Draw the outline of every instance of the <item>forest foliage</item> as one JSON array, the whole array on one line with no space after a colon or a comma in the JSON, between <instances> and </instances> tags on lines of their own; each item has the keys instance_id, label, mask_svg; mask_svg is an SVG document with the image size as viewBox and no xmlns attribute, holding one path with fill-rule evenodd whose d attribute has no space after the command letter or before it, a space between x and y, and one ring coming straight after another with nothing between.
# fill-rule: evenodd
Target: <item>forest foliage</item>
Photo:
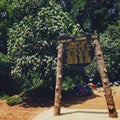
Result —
<instances>
[{"instance_id":1,"label":"forest foliage","mask_svg":"<svg viewBox=\"0 0 120 120\"><path fill-rule=\"evenodd\" d=\"M59 35L64 34L68 34L74 36L79 36L86 33L94 34L96 32L98 33L104 54L109 77L111 81L115 80L120 79L120 51L120 4L120 0L71 0L11 0L1 0L0 3L0 79L0 90L7 93L11 89L13 93L17 90L19 92L39 87L54 89L55 81L56 70L57 46L57 39ZM63 86L68 86L64 88L67 89L72 85L73 86L82 80L87 79L91 77L98 79L98 72L96 63L95 59L88 67L83 70L72 70L73 77L70 75L69 68L65 67L64 68L65 73L64 77ZM77 79L80 77L80 80L74 81L77 75ZM1 84L5 84L2 87ZM8 87L9 89L5 89Z\"/></svg>"}]
</instances>

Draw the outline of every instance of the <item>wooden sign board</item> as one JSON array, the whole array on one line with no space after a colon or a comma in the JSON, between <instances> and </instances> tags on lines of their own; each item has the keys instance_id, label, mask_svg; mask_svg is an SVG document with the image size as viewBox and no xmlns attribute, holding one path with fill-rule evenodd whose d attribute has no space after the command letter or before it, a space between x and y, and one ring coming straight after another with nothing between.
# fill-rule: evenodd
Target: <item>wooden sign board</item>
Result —
<instances>
[{"instance_id":1,"label":"wooden sign board","mask_svg":"<svg viewBox=\"0 0 120 120\"><path fill-rule=\"evenodd\" d=\"M58 43L63 43L64 47L64 59L65 63L69 65L74 68L83 68L90 64L94 58L94 49L92 45L88 40L86 36L73 38L69 36L66 38L62 37L65 39L58 40ZM98 36L92 36L91 39L94 39Z\"/></svg>"},{"instance_id":2,"label":"wooden sign board","mask_svg":"<svg viewBox=\"0 0 120 120\"><path fill-rule=\"evenodd\" d=\"M91 37L87 38L86 36L84 37L73 38L69 36L62 36L63 39L59 39L58 43L59 43L57 48L58 50L57 68L56 80L55 95L54 110L54 114L55 116L60 115L61 99L62 94L61 96L62 81L62 77L63 59L63 53L65 53L65 57L66 63L72 66L73 67L82 68L80 67L85 67L89 64L90 64L94 57L94 49L95 49L95 54L96 56L99 69L100 76L102 80L103 87L105 92L105 96L108 109L109 115L112 118L116 118L118 117L114 102L112 94L112 90L110 89L109 80L108 75L107 77L107 72L106 68L102 51L100 43L97 36L93 36L95 47L95 48L93 48L90 42L88 42L88 38L89 40L90 38ZM63 50L63 45L64 47L65 50Z\"/></svg>"}]
</instances>

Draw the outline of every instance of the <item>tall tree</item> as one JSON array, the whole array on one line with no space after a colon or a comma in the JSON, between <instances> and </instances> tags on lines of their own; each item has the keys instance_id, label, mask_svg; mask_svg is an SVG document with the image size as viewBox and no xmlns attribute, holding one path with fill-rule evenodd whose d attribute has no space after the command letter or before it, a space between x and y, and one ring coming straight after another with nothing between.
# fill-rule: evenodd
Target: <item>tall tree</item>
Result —
<instances>
[{"instance_id":1,"label":"tall tree","mask_svg":"<svg viewBox=\"0 0 120 120\"><path fill-rule=\"evenodd\" d=\"M58 3L62 6L63 10L68 12L72 14L71 15L73 19L76 23L79 23L84 30L90 31L94 32L96 29L99 33L102 32L107 28L109 24L114 24L120 17L120 1L118 0L87 0L71 0L73 1L67 0L58 0Z\"/></svg>"},{"instance_id":2,"label":"tall tree","mask_svg":"<svg viewBox=\"0 0 120 120\"><path fill-rule=\"evenodd\" d=\"M67 34L71 33L75 34L78 30L77 25L76 27L68 15L69 14L62 11L61 7L52 0L48 2L46 1L45 7L43 1L43 6L42 6L41 2L43 0L39 1L35 0L34 1L33 3L27 1L28 4L24 4L27 2L16 1L17 4L14 4L17 10L17 5L18 5L18 9L22 7L22 5L26 5L24 9L26 12L25 16L24 16L20 18L24 18L19 22L21 23L15 23L13 27L9 30L8 53L9 59L15 63L15 65L12 70L11 73L14 77L18 79L25 80L25 82L29 87L32 85L35 87L41 85L46 86L50 86L55 76L56 55L56 51L57 37L60 33L67 33ZM35 3L39 4L43 7L40 8L38 7L39 10L33 8L37 4L33 4ZM35 14L35 12L28 14L29 10L27 9L28 5L31 11L37 11Z\"/></svg>"},{"instance_id":3,"label":"tall tree","mask_svg":"<svg viewBox=\"0 0 120 120\"><path fill-rule=\"evenodd\" d=\"M104 0L87 0L86 9L88 14L89 14L91 22L92 30L92 31L97 30L98 32L102 32L103 31L107 28L109 24L114 24L114 22L116 22L119 18L120 15L119 10L120 4L119 0L108 0L110 1Z\"/></svg>"},{"instance_id":4,"label":"tall tree","mask_svg":"<svg viewBox=\"0 0 120 120\"><path fill-rule=\"evenodd\" d=\"M120 71L119 69L120 65L119 61L120 62L119 58L120 58L120 33L119 35L120 29L120 21L119 21L115 24L117 25L109 25L109 26L105 32L100 34L100 39L102 46L102 48L103 50L106 63L106 66L108 71L108 75L110 79L111 83L112 82L119 80L120 78L119 73L120 75ZM96 64L96 60L93 61L91 65L87 67L86 72L87 72L89 76L95 76L93 77L97 76L98 77L97 66ZM97 78L97 79L98 80L99 78Z\"/></svg>"}]
</instances>

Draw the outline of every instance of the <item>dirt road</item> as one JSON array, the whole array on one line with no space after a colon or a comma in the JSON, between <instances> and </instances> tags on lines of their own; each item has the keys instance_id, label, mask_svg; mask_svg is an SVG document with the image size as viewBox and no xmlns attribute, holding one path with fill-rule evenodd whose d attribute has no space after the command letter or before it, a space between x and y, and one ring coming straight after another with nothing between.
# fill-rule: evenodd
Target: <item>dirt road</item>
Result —
<instances>
[{"instance_id":1,"label":"dirt road","mask_svg":"<svg viewBox=\"0 0 120 120\"><path fill-rule=\"evenodd\" d=\"M7 105L6 101L4 100L5 101L0 101L0 120L32 120L35 116L41 112L46 109L49 109L54 106L52 105L48 107L44 107L34 106L34 105L32 106L24 107L20 105L15 106L11 106ZM94 94L92 96L88 97L83 97L67 96L66 97L62 103L62 106L66 108L77 109L107 109L106 104L105 98L104 97L104 93L102 88L98 88L100 89L94 90ZM120 109L120 86L116 87L112 87L112 91L115 103L117 109Z\"/></svg>"}]
</instances>

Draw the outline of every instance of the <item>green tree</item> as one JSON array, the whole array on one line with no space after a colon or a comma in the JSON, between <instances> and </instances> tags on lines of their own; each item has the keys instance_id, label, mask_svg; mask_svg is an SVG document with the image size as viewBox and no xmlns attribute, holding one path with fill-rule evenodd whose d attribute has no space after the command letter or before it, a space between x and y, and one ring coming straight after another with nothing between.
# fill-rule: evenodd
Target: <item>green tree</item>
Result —
<instances>
[{"instance_id":1,"label":"green tree","mask_svg":"<svg viewBox=\"0 0 120 120\"><path fill-rule=\"evenodd\" d=\"M114 24L118 19L119 21L120 15L120 11L119 13L120 7L120 1L118 0L86 0L71 0L73 1L67 0L57 0L58 3L62 6L63 10L68 12L70 13L72 17L75 22L80 24L81 28L85 31L95 32L93 31L97 30L99 33L102 32L107 28L109 24Z\"/></svg>"},{"instance_id":2,"label":"green tree","mask_svg":"<svg viewBox=\"0 0 120 120\"><path fill-rule=\"evenodd\" d=\"M120 66L120 59L119 61L120 55L120 33L119 35L120 29L120 21L119 21L115 24L117 25L109 25L109 26L105 32L100 34L100 40L103 52L105 58L106 66L108 71L108 75L110 79L110 81L112 81L119 80L120 78L119 76L120 72L119 68ZM89 76L98 77L99 72L98 74L96 59L95 58L91 65L86 68L86 71Z\"/></svg>"},{"instance_id":3,"label":"green tree","mask_svg":"<svg viewBox=\"0 0 120 120\"><path fill-rule=\"evenodd\" d=\"M29 10L27 8L29 5L30 10L33 11L36 4L33 4L37 2L38 5L41 4L41 1L37 1L33 0L35 1L32 3L27 1L28 4L24 8L26 12L25 16L23 16L23 19L19 22L21 23L15 23L11 29L9 31L8 52L9 60L15 63L15 64L12 69L11 73L14 78L19 79L24 82L24 87L30 87L28 88L41 86L47 87L51 87L52 84L55 77L56 56L56 51L57 37L60 33L64 33L68 34L70 33L74 35L78 33L78 27L74 25L68 14L62 11L61 7L52 0L48 2L46 1L47 6L45 8L44 6L39 9L35 15L32 13L28 14ZM16 1L16 2L21 4L12 4L14 5L18 5L18 8L21 8L24 3L24 6L26 2ZM17 10L17 6L15 6L16 8Z\"/></svg>"},{"instance_id":4,"label":"green tree","mask_svg":"<svg viewBox=\"0 0 120 120\"><path fill-rule=\"evenodd\" d=\"M100 38L103 46L103 50L105 55L106 65L108 69L108 74L110 77L112 81L117 80L119 80L120 78L119 73L120 75L120 69L119 71L120 63L120 51L119 53L120 49L120 33L119 35L120 31L120 20L115 24L117 25L109 25L109 26L105 33L101 34L101 37Z\"/></svg>"},{"instance_id":5,"label":"green tree","mask_svg":"<svg viewBox=\"0 0 120 120\"><path fill-rule=\"evenodd\" d=\"M86 13L90 15L89 16L91 23L91 27L92 31L97 30L99 33L102 32L107 29L108 25L113 24L119 19L120 13L118 12L119 10L120 5L120 1L118 0L108 0L110 1L104 0L86 0Z\"/></svg>"},{"instance_id":6,"label":"green tree","mask_svg":"<svg viewBox=\"0 0 120 120\"><path fill-rule=\"evenodd\" d=\"M33 16L37 16L38 12L43 8L41 7L47 7L49 2L49 0L44 0L46 1L42 0L13 0L12 3L12 9L14 13L15 21L18 23L19 22L26 16L32 15Z\"/></svg>"}]
</instances>

